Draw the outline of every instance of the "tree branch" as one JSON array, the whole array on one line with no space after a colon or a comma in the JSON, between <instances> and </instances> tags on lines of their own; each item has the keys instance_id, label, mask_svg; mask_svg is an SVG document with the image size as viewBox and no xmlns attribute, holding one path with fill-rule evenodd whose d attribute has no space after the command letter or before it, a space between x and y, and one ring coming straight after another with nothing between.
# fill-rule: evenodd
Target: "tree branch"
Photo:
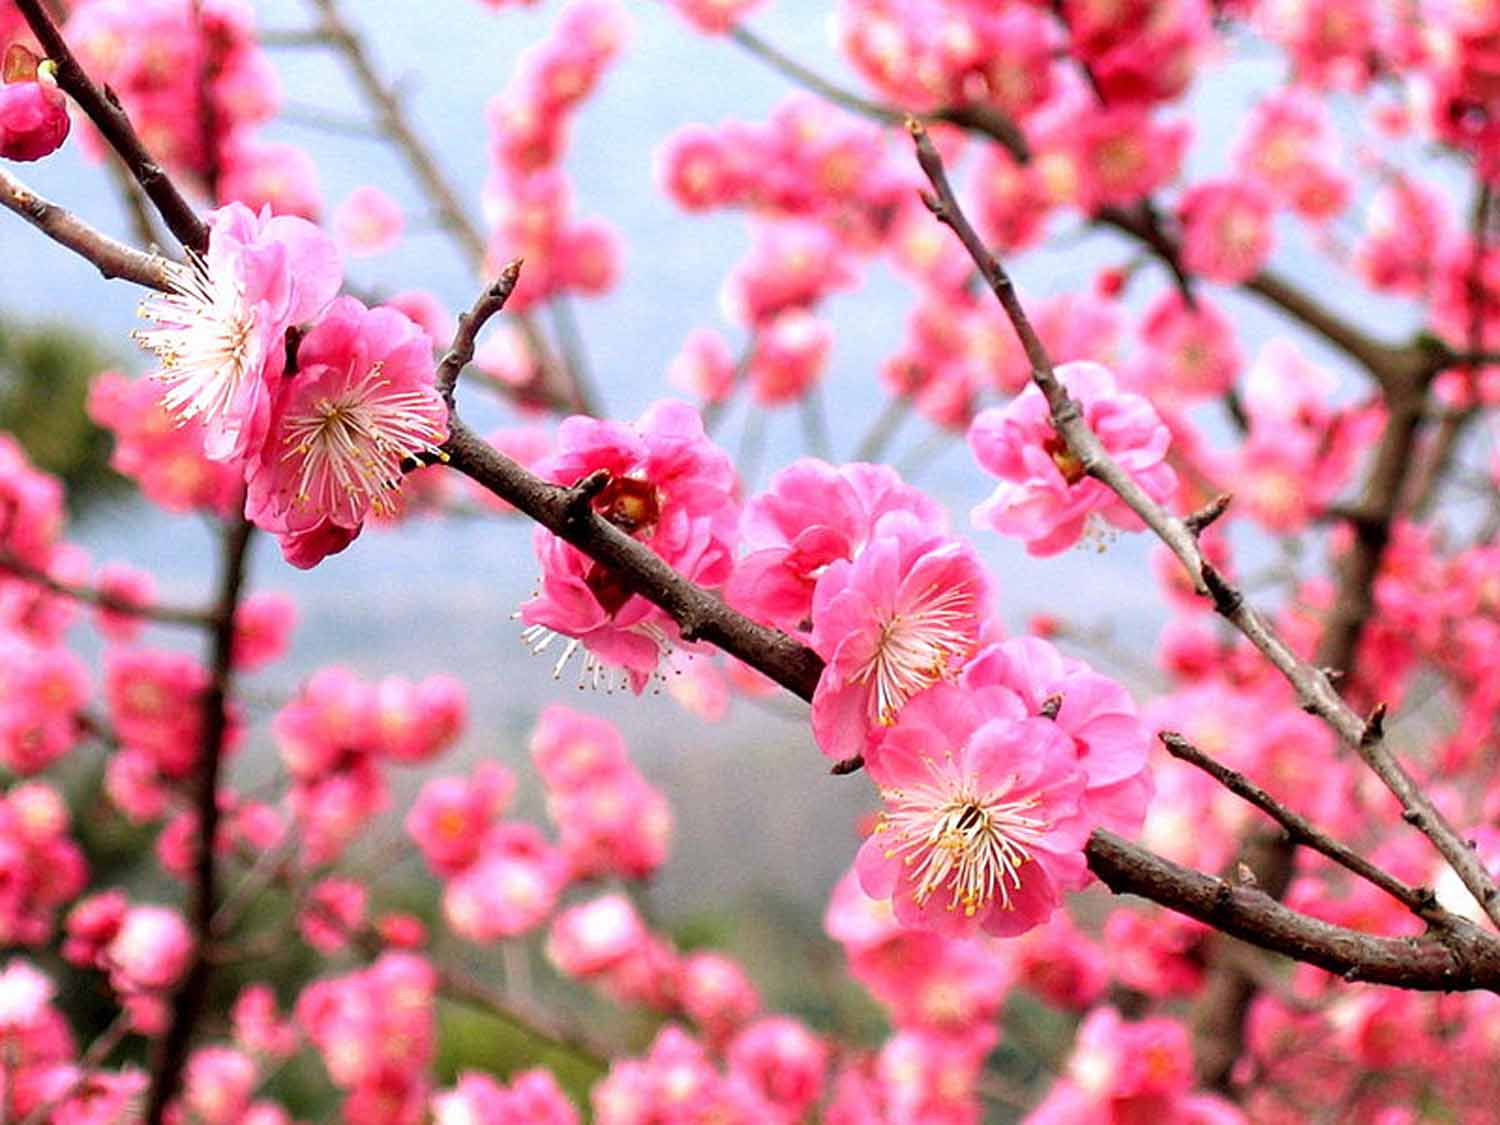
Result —
<instances>
[{"instance_id":1,"label":"tree branch","mask_svg":"<svg viewBox=\"0 0 1500 1125\"><path fill-rule=\"evenodd\" d=\"M218 793L220 770L228 723L226 705L231 690L234 623L245 581L247 560L254 527L241 516L224 527L220 583L215 612L216 622L211 641L209 685L202 698L202 735L193 796L197 825L190 920L195 942L192 961L172 1000L166 1032L158 1043L153 1061L145 1114L146 1125L161 1125L169 1102L178 1091L196 1026L205 1006L212 969L209 955L218 896L215 846L219 818Z\"/></svg>"},{"instance_id":2,"label":"tree branch","mask_svg":"<svg viewBox=\"0 0 1500 1125\"><path fill-rule=\"evenodd\" d=\"M169 261L157 255L143 252L115 240L94 228L73 213L37 194L4 169L0 167L0 205L20 216L50 238L93 264L105 279L125 279L148 288L164 291L170 287Z\"/></svg>"},{"instance_id":3,"label":"tree branch","mask_svg":"<svg viewBox=\"0 0 1500 1125\"><path fill-rule=\"evenodd\" d=\"M1177 732L1162 731L1158 737L1173 756L1207 773L1226 788L1263 812L1281 825L1293 842L1310 847L1352 873L1383 890L1423 919L1434 924L1449 925L1455 917L1439 907L1432 889L1407 884L1325 833L1299 814L1284 805L1244 775L1223 765L1204 753Z\"/></svg>"},{"instance_id":4,"label":"tree branch","mask_svg":"<svg viewBox=\"0 0 1500 1125\"><path fill-rule=\"evenodd\" d=\"M44 590L115 613L137 617L161 624L201 628L215 628L219 621L213 612L185 607L176 607L150 603L140 604L118 597L96 588L60 581L43 570L32 566L0 550L0 571L7 572Z\"/></svg>"},{"instance_id":5,"label":"tree branch","mask_svg":"<svg viewBox=\"0 0 1500 1125\"><path fill-rule=\"evenodd\" d=\"M49 58L56 64L58 85L73 98L110 145L121 157L172 233L184 247L201 253L207 248L208 228L176 186L146 149L113 93L103 92L90 80L40 0L15 0L16 5Z\"/></svg>"}]
</instances>

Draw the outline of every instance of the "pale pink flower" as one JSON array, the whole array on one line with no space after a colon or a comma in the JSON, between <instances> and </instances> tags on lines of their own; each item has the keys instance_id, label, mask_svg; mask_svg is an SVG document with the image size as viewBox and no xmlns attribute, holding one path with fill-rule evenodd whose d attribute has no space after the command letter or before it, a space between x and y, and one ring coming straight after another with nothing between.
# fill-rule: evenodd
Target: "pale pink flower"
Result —
<instances>
[{"instance_id":1,"label":"pale pink flower","mask_svg":"<svg viewBox=\"0 0 1500 1125\"><path fill-rule=\"evenodd\" d=\"M170 269L173 291L146 298L140 312L157 327L136 331L135 340L158 356L162 365L153 375L167 386L163 401L167 410L180 419L203 418L206 456L220 462L254 455L265 438L270 418L273 388L285 365L285 330L314 318L332 299L343 279L334 243L314 225L300 219L253 212L242 204L230 203L212 214L207 253Z\"/></svg>"},{"instance_id":2,"label":"pale pink flower","mask_svg":"<svg viewBox=\"0 0 1500 1125\"><path fill-rule=\"evenodd\" d=\"M471 941L484 942L526 934L541 925L552 912L568 877L567 865L560 853L543 839L539 831L529 824L507 823L492 830L486 838L479 857L446 885L443 897L443 914L454 933Z\"/></svg>"},{"instance_id":3,"label":"pale pink flower","mask_svg":"<svg viewBox=\"0 0 1500 1125\"><path fill-rule=\"evenodd\" d=\"M487 762L477 765L471 778L453 777L434 778L425 783L408 812L405 821L406 831L418 845L431 869L441 876L453 876L466 868L478 857L486 832L506 811L516 787L514 775L503 766Z\"/></svg>"},{"instance_id":4,"label":"pale pink flower","mask_svg":"<svg viewBox=\"0 0 1500 1125\"><path fill-rule=\"evenodd\" d=\"M181 914L170 908L153 905L138 905L126 908L118 930L102 953L103 967L108 968L113 986L120 992L161 991L173 986L187 969L193 948L193 939Z\"/></svg>"},{"instance_id":5,"label":"pale pink flower","mask_svg":"<svg viewBox=\"0 0 1500 1125\"><path fill-rule=\"evenodd\" d=\"M287 595L272 591L252 593L243 599L236 613L232 655L235 667L242 672L252 671L275 661L286 653L297 617L296 603Z\"/></svg>"},{"instance_id":6,"label":"pale pink flower","mask_svg":"<svg viewBox=\"0 0 1500 1125\"><path fill-rule=\"evenodd\" d=\"M364 185L357 188L336 208L332 217L332 226L335 238L343 250L352 257L372 256L390 249L399 241L404 227L404 216L400 206L389 196L375 185Z\"/></svg>"},{"instance_id":7,"label":"pale pink flower","mask_svg":"<svg viewBox=\"0 0 1500 1125\"><path fill-rule=\"evenodd\" d=\"M249 470L246 514L258 525L277 534L286 560L303 569L344 548L358 535L367 516L392 510L391 493L400 487L404 466L412 459L438 456L438 447L447 437L447 409L434 386L435 374L431 342L407 317L391 309L368 309L353 297L340 297L298 347L298 376L281 388L264 446Z\"/></svg>"},{"instance_id":8,"label":"pale pink flower","mask_svg":"<svg viewBox=\"0 0 1500 1125\"><path fill-rule=\"evenodd\" d=\"M940 684L908 703L896 724L867 756L866 767L879 788L883 806L875 831L861 848L855 863L863 889L874 898L890 898L899 921L956 937L983 932L1004 936L1020 933L1046 920L1060 903L1062 891L1081 888L1089 879L1082 849L1093 826L1084 811L1085 778L1070 740L1047 718L1017 718L1009 692L996 704L992 695Z\"/></svg>"},{"instance_id":9,"label":"pale pink flower","mask_svg":"<svg viewBox=\"0 0 1500 1125\"><path fill-rule=\"evenodd\" d=\"M1139 529L1141 522L1109 487L1087 475L1082 463L1053 427L1047 403L1039 388L1032 384L1008 405L983 411L968 431L969 445L980 465L1002 479L992 496L973 511L973 524L1022 538L1033 555L1052 555L1079 541L1092 517L1122 529ZM1147 399L1117 387L1114 375L1099 363L1077 362L1057 367L1056 374L1105 448L1157 503L1168 503L1177 489L1177 476L1165 459L1171 435Z\"/></svg>"},{"instance_id":10,"label":"pale pink flower","mask_svg":"<svg viewBox=\"0 0 1500 1125\"><path fill-rule=\"evenodd\" d=\"M545 946L547 957L558 970L568 976L587 978L608 971L646 942L646 927L631 901L622 893L610 893L560 911L550 927Z\"/></svg>"},{"instance_id":11,"label":"pale pink flower","mask_svg":"<svg viewBox=\"0 0 1500 1125\"><path fill-rule=\"evenodd\" d=\"M915 516L899 511L882 517L865 548L851 561L832 561L816 585L813 599L811 645L826 662L813 699L812 720L815 737L824 753L837 760L868 752L882 730L896 721L907 702L933 685L955 678L979 642L989 610L990 584L970 545L936 532Z\"/></svg>"},{"instance_id":12,"label":"pale pink flower","mask_svg":"<svg viewBox=\"0 0 1500 1125\"><path fill-rule=\"evenodd\" d=\"M667 381L677 390L694 396L706 403L718 403L727 399L734 387L736 361L728 344L720 333L712 329L700 328L692 331L684 341L681 350L668 364Z\"/></svg>"}]
</instances>

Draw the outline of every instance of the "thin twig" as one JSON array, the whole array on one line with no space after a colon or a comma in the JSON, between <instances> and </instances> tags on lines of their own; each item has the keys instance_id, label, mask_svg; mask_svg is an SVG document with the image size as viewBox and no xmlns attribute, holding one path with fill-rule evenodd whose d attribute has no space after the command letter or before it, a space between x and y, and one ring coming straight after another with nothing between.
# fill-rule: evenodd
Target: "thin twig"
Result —
<instances>
[{"instance_id":1,"label":"thin twig","mask_svg":"<svg viewBox=\"0 0 1500 1125\"><path fill-rule=\"evenodd\" d=\"M244 587L248 554L255 527L241 516L224 528L220 584L215 614L218 622L212 636L208 687L202 698L201 739L193 792L197 837L193 872L190 922L194 937L193 958L183 979L172 998L166 1031L158 1043L152 1065L145 1112L146 1125L161 1125L169 1103L177 1093L197 1024L205 1005L212 969L210 950L218 901L216 843L219 818L218 787L228 721L226 705L232 689L234 622Z\"/></svg>"},{"instance_id":2,"label":"thin twig","mask_svg":"<svg viewBox=\"0 0 1500 1125\"><path fill-rule=\"evenodd\" d=\"M215 628L219 622L213 611L151 603L139 604L93 587L62 581L0 550L0 572L7 572L46 591L112 612L162 624L207 629Z\"/></svg>"},{"instance_id":3,"label":"thin twig","mask_svg":"<svg viewBox=\"0 0 1500 1125\"><path fill-rule=\"evenodd\" d=\"M1173 756L1205 772L1225 787L1275 820L1295 842L1309 847L1390 895L1420 917L1434 924L1446 925L1455 917L1439 907L1431 888L1411 886L1326 834L1301 815L1290 809L1244 775L1214 760L1176 732L1162 731L1158 737Z\"/></svg>"},{"instance_id":4,"label":"thin twig","mask_svg":"<svg viewBox=\"0 0 1500 1125\"><path fill-rule=\"evenodd\" d=\"M170 288L169 262L165 258L130 247L97 230L69 211L37 194L6 170L0 167L0 205L17 214L50 238L93 264L105 279L124 279L148 288L164 291Z\"/></svg>"}]
</instances>

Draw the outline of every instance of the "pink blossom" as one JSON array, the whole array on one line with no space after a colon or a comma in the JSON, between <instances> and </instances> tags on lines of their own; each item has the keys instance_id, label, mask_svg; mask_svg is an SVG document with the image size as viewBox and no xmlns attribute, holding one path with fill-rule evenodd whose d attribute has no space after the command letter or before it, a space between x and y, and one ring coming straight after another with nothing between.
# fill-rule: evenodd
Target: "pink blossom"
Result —
<instances>
[{"instance_id":1,"label":"pink blossom","mask_svg":"<svg viewBox=\"0 0 1500 1125\"><path fill-rule=\"evenodd\" d=\"M990 583L971 546L937 532L906 512L894 512L879 520L866 547L851 561L834 560L818 580L813 599L811 645L826 662L814 696L812 720L815 737L824 753L838 760L869 752L881 731L897 721L904 705L934 684L953 679L977 646L989 611Z\"/></svg>"},{"instance_id":2,"label":"pink blossom","mask_svg":"<svg viewBox=\"0 0 1500 1125\"><path fill-rule=\"evenodd\" d=\"M671 0L672 5L701 31L708 34L724 34L732 28L746 15L765 0Z\"/></svg>"},{"instance_id":3,"label":"pink blossom","mask_svg":"<svg viewBox=\"0 0 1500 1125\"><path fill-rule=\"evenodd\" d=\"M766 490L747 501L739 533L747 553L740 561L728 585L729 600L744 612L789 631L806 631L810 626L814 589L822 573L833 561L852 559L867 542L878 520L891 511L906 511L928 526L944 529L946 520L939 505L904 482L887 466L853 464L837 467L806 457L775 474Z\"/></svg>"},{"instance_id":4,"label":"pink blossom","mask_svg":"<svg viewBox=\"0 0 1500 1125\"><path fill-rule=\"evenodd\" d=\"M279 394L265 444L249 471L246 513L256 524L278 535L285 559L304 570L345 547L359 534L366 516L390 512L406 460L433 455L447 435L447 411L434 386L435 372L430 341L409 319L390 309L369 310L353 297L340 297L298 347L299 373Z\"/></svg>"},{"instance_id":5,"label":"pink blossom","mask_svg":"<svg viewBox=\"0 0 1500 1125\"><path fill-rule=\"evenodd\" d=\"M673 817L666 797L631 769L549 797L548 811L559 830L559 846L575 879L613 875L629 879L647 879L665 862L673 830Z\"/></svg>"},{"instance_id":6,"label":"pink blossom","mask_svg":"<svg viewBox=\"0 0 1500 1125\"><path fill-rule=\"evenodd\" d=\"M760 329L748 367L749 386L755 400L764 405L778 405L797 400L809 392L824 371L833 342L833 332L828 324L803 309L792 309L779 314Z\"/></svg>"},{"instance_id":7,"label":"pink blossom","mask_svg":"<svg viewBox=\"0 0 1500 1125\"><path fill-rule=\"evenodd\" d=\"M821 1094L828 1062L828 1046L799 1022L786 1017L768 1017L747 1026L731 1041L726 1055L730 1071L750 1081L764 1098L793 1121L801 1119Z\"/></svg>"},{"instance_id":8,"label":"pink blossom","mask_svg":"<svg viewBox=\"0 0 1500 1125\"><path fill-rule=\"evenodd\" d=\"M548 959L561 972L569 976L587 978L609 971L643 944L647 936L645 925L630 900L621 893L603 895L560 911L551 924L545 946Z\"/></svg>"},{"instance_id":9,"label":"pink blossom","mask_svg":"<svg viewBox=\"0 0 1500 1125\"><path fill-rule=\"evenodd\" d=\"M379 188L372 185L364 185L355 189L335 210L331 223L335 239L346 254L355 257L371 256L391 249L400 239L404 226L404 216L398 204Z\"/></svg>"},{"instance_id":10,"label":"pink blossom","mask_svg":"<svg viewBox=\"0 0 1500 1125\"><path fill-rule=\"evenodd\" d=\"M215 1125L241 1122L247 1112L260 1078L256 1062L248 1055L231 1047L211 1045L195 1050L189 1059L183 1077L183 1090L177 1106L192 1120Z\"/></svg>"},{"instance_id":11,"label":"pink blossom","mask_svg":"<svg viewBox=\"0 0 1500 1125\"><path fill-rule=\"evenodd\" d=\"M101 566L96 577L96 590L127 606L139 609L149 607L155 598L156 590L155 581L151 573L123 563L112 562ZM128 643L136 638L142 628L142 619L140 615L101 606L96 613L96 622L101 634L111 641Z\"/></svg>"},{"instance_id":12,"label":"pink blossom","mask_svg":"<svg viewBox=\"0 0 1500 1125\"><path fill-rule=\"evenodd\" d=\"M733 270L725 282L723 302L733 319L749 327L761 328L780 313L793 308L810 308L832 292L854 286L857 277L851 257L822 225L808 221L783 221L757 225L749 255Z\"/></svg>"},{"instance_id":13,"label":"pink blossom","mask_svg":"<svg viewBox=\"0 0 1500 1125\"><path fill-rule=\"evenodd\" d=\"M543 839L540 832L529 824L510 823L491 830L477 859L446 884L443 897L443 914L455 934L477 943L518 936L536 929L551 914L567 881L567 865L560 853Z\"/></svg>"},{"instance_id":14,"label":"pink blossom","mask_svg":"<svg viewBox=\"0 0 1500 1125\"><path fill-rule=\"evenodd\" d=\"M884 805L875 832L861 848L855 863L863 889L874 898L890 898L901 922L956 937L981 931L1002 936L1023 932L1046 920L1061 901L1061 891L1080 888L1089 878L1081 850L1093 826L1084 810L1086 779L1070 739L1049 719L1019 717L1006 699L942 684L913 699L865 762Z\"/></svg>"},{"instance_id":15,"label":"pink blossom","mask_svg":"<svg viewBox=\"0 0 1500 1125\"><path fill-rule=\"evenodd\" d=\"M1198 183L1183 194L1177 209L1183 225L1182 264L1193 273L1224 284L1237 284L1258 272L1270 255L1274 240L1274 204L1269 192L1257 182L1232 178Z\"/></svg>"},{"instance_id":16,"label":"pink blossom","mask_svg":"<svg viewBox=\"0 0 1500 1125\"><path fill-rule=\"evenodd\" d=\"M231 1015L235 1042L244 1049L256 1055L272 1058L284 1058L295 1052L297 1044L297 1030L289 1020L283 1020L278 1013L275 995L269 985L255 984L243 989L236 1000Z\"/></svg>"},{"instance_id":17,"label":"pink blossom","mask_svg":"<svg viewBox=\"0 0 1500 1125\"><path fill-rule=\"evenodd\" d=\"M177 910L155 905L136 905L126 909L117 931L102 953L104 965L109 971L112 985L120 992L160 992L173 986L187 969L193 951L193 941L185 921Z\"/></svg>"},{"instance_id":18,"label":"pink blossom","mask_svg":"<svg viewBox=\"0 0 1500 1125\"><path fill-rule=\"evenodd\" d=\"M1046 641L1030 636L987 646L975 654L965 668L960 682L968 689L1005 688L1019 695L1027 715L1050 714L1058 729L1073 743L1079 767L1087 777L1083 805L1091 821L1114 832L1133 836L1140 828L1153 789L1147 763L1152 745L1151 731L1138 715L1133 699L1121 684L1094 671L1082 661L1064 656Z\"/></svg>"},{"instance_id":19,"label":"pink blossom","mask_svg":"<svg viewBox=\"0 0 1500 1125\"><path fill-rule=\"evenodd\" d=\"M256 211L315 222L320 219L324 206L319 181L318 165L307 150L295 144L264 141L246 134L230 138L223 151L220 184L220 196Z\"/></svg>"},{"instance_id":20,"label":"pink blossom","mask_svg":"<svg viewBox=\"0 0 1500 1125\"><path fill-rule=\"evenodd\" d=\"M1224 314L1200 293L1190 307L1176 289L1167 291L1147 309L1141 325L1141 337L1148 350L1138 363L1139 378L1158 401L1186 403L1227 393L1243 365L1243 357L1237 343L1234 327Z\"/></svg>"},{"instance_id":21,"label":"pink blossom","mask_svg":"<svg viewBox=\"0 0 1500 1125\"><path fill-rule=\"evenodd\" d=\"M705 403L723 402L733 390L736 364L728 344L719 333L711 329L699 328L689 334L678 354L669 362L666 378L674 388L686 394L691 394Z\"/></svg>"},{"instance_id":22,"label":"pink blossom","mask_svg":"<svg viewBox=\"0 0 1500 1125\"><path fill-rule=\"evenodd\" d=\"M1175 179L1191 133L1185 124L1164 124L1136 105L1102 109L1089 104L1061 131L1076 179L1077 205L1087 214L1109 205L1130 205Z\"/></svg>"},{"instance_id":23,"label":"pink blossom","mask_svg":"<svg viewBox=\"0 0 1500 1125\"><path fill-rule=\"evenodd\" d=\"M538 469L557 484L571 485L602 468L611 480L592 502L595 512L649 547L685 577L710 588L721 585L730 573L733 535L738 516L735 473L728 457L707 438L696 410L684 403L666 400L653 406L633 425L574 416L559 426L557 452ZM521 606L520 615L530 628L526 635L540 652L558 634L575 639L563 651L558 671L580 643L590 652L583 673L597 677L604 666L620 667L638 694L657 669L664 649L672 643L677 629L666 613L628 589L609 568L592 560L557 537L539 528L533 541L542 567L541 592Z\"/></svg>"},{"instance_id":24,"label":"pink blossom","mask_svg":"<svg viewBox=\"0 0 1500 1125\"><path fill-rule=\"evenodd\" d=\"M148 499L172 512L184 512L200 507L226 516L240 507L243 488L243 473L241 465L210 460L205 453L205 428L202 418L174 419L163 403L163 385L155 379L128 379L119 372L106 371L96 376L90 387L87 409L91 418L115 436L110 466L134 481Z\"/></svg>"},{"instance_id":25,"label":"pink blossom","mask_svg":"<svg viewBox=\"0 0 1500 1125\"><path fill-rule=\"evenodd\" d=\"M969 445L980 465L1002 479L991 498L974 510L973 523L1022 538L1033 556L1056 554L1079 540L1092 517L1126 530L1140 528L1140 521L1108 487L1088 476L1082 463L1052 427L1049 410L1040 389L1032 384L1007 406L985 410L969 429ZM1118 389L1112 372L1097 363L1079 362L1057 367L1057 376L1082 410L1083 417L1115 460L1159 503L1168 503L1176 491L1177 476L1165 459L1171 436L1147 399Z\"/></svg>"},{"instance_id":26,"label":"pink blossom","mask_svg":"<svg viewBox=\"0 0 1500 1125\"><path fill-rule=\"evenodd\" d=\"M552 705L542 710L530 739L530 752L533 763L549 789L560 791L572 790L617 773L629 767L629 756L623 737L613 722L559 705Z\"/></svg>"},{"instance_id":27,"label":"pink blossom","mask_svg":"<svg viewBox=\"0 0 1500 1125\"><path fill-rule=\"evenodd\" d=\"M346 878L329 878L321 880L311 888L297 919L298 928L307 944L325 956L346 947L363 922L369 893L362 884Z\"/></svg>"},{"instance_id":28,"label":"pink blossom","mask_svg":"<svg viewBox=\"0 0 1500 1125\"><path fill-rule=\"evenodd\" d=\"M62 646L35 644L15 634L0 631L0 762L14 772L28 776L43 770L72 749L79 739L79 715L89 696L88 673L80 657Z\"/></svg>"},{"instance_id":29,"label":"pink blossom","mask_svg":"<svg viewBox=\"0 0 1500 1125\"><path fill-rule=\"evenodd\" d=\"M422 851L430 867L439 875L451 876L465 869L476 859L487 830L504 815L516 787L515 778L509 770L495 763L480 763L471 778L449 777L435 778L426 782L408 812L405 821L406 830Z\"/></svg>"},{"instance_id":30,"label":"pink blossom","mask_svg":"<svg viewBox=\"0 0 1500 1125\"><path fill-rule=\"evenodd\" d=\"M343 280L337 252L329 238L305 220L253 212L242 204L231 203L212 213L206 256L171 268L173 291L145 299L140 312L157 326L135 332L137 342L160 357L162 367L153 375L167 387L162 403L177 419L203 418L205 455L220 462L255 456L269 429L274 386L285 365L285 330L313 318L332 298Z\"/></svg>"},{"instance_id":31,"label":"pink blossom","mask_svg":"<svg viewBox=\"0 0 1500 1125\"><path fill-rule=\"evenodd\" d=\"M0 85L0 157L20 161L35 161L57 150L68 136L70 124L65 97L56 84L53 68L45 62L40 68L29 51L18 44L12 44L5 55L4 83Z\"/></svg>"},{"instance_id":32,"label":"pink blossom","mask_svg":"<svg viewBox=\"0 0 1500 1125\"><path fill-rule=\"evenodd\" d=\"M250 594L243 599L236 613L233 647L233 662L241 672L253 671L275 661L285 655L290 643L290 635L297 621L296 603L287 595L270 591L259 591Z\"/></svg>"}]
</instances>

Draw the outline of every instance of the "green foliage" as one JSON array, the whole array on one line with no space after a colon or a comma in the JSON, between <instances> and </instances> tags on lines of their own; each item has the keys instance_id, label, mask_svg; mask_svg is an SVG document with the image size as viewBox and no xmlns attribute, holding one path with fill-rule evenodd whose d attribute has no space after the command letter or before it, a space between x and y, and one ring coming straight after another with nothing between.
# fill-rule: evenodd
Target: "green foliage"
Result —
<instances>
[{"instance_id":1,"label":"green foliage","mask_svg":"<svg viewBox=\"0 0 1500 1125\"><path fill-rule=\"evenodd\" d=\"M108 469L109 437L89 419L84 406L90 380L110 363L106 353L82 330L61 324L25 325L0 317L0 430L13 434L40 468L61 477L67 485L70 502L78 506L118 483Z\"/></svg>"}]
</instances>

